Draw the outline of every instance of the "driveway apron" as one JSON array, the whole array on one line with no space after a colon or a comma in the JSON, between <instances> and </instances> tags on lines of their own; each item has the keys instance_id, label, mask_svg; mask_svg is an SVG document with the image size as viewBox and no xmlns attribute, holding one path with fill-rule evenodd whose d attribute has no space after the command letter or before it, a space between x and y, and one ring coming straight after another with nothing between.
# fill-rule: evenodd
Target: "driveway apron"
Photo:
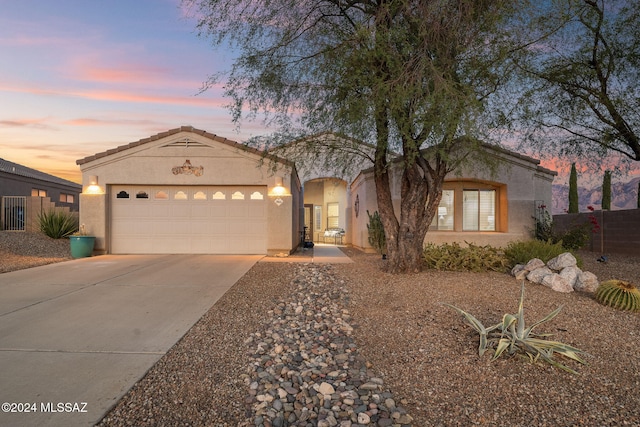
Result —
<instances>
[{"instance_id":1,"label":"driveway apron","mask_svg":"<svg viewBox=\"0 0 640 427\"><path fill-rule=\"evenodd\" d=\"M2 406L0 425L25 426L87 426L95 424L198 320L208 309L262 257L238 255L106 255L0 274L0 402Z\"/></svg>"}]
</instances>

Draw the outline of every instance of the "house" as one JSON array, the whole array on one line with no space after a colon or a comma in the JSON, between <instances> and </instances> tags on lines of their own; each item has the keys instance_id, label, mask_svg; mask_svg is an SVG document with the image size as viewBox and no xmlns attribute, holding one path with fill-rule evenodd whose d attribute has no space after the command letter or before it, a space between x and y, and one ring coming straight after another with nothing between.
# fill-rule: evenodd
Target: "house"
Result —
<instances>
[{"instance_id":1,"label":"house","mask_svg":"<svg viewBox=\"0 0 640 427\"><path fill-rule=\"evenodd\" d=\"M83 175L83 192L80 197L80 221L88 232L96 237L95 252L119 254L151 253L162 254L187 253L222 254L288 254L300 244L302 190L294 163L204 131L185 126L78 160Z\"/></svg>"},{"instance_id":2,"label":"house","mask_svg":"<svg viewBox=\"0 0 640 427\"><path fill-rule=\"evenodd\" d=\"M31 168L0 158L0 198L2 202L0 218L0 229L4 230L37 231L37 214L45 207L53 206L73 212L77 212L79 208L79 195L82 190L81 185Z\"/></svg>"},{"instance_id":3,"label":"house","mask_svg":"<svg viewBox=\"0 0 640 427\"><path fill-rule=\"evenodd\" d=\"M96 250L103 253L188 253L287 254L294 251L304 237L317 243L346 244L369 251L366 212L377 211L376 193L371 162L363 159L362 154L371 156L373 147L351 140L325 134L315 137L328 147L327 156L336 141L349 144L352 155L346 157L335 171L335 162L314 158L298 167L295 151L273 151L269 154L189 126L184 126L126 145L78 160L83 176L83 192L80 198L80 220L88 231L97 237ZM502 246L513 240L528 238L532 229L537 206L551 203L551 186L555 173L540 166L538 160L490 145L483 145L486 155L498 161L492 171L482 163L461 170L446 178L441 205L425 240L436 243L465 242ZM392 162L393 205L399 210L400 169ZM305 154L304 141L298 141L298 153Z\"/></svg>"}]
</instances>

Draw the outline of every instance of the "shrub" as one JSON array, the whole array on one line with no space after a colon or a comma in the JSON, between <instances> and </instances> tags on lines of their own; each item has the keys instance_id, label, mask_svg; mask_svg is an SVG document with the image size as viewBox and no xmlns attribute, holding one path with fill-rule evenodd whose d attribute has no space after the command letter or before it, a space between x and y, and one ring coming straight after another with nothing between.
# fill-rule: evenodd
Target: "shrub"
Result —
<instances>
[{"instance_id":1,"label":"shrub","mask_svg":"<svg viewBox=\"0 0 640 427\"><path fill-rule=\"evenodd\" d=\"M504 251L504 253L508 261L507 264L510 268L518 264L525 264L530 260L534 258L540 259L546 263L551 259L563 253L567 252L567 249L563 247L562 242L553 243L549 241L532 240L511 242ZM578 266L582 267L582 259L572 251L568 251L573 254L577 261Z\"/></svg>"},{"instance_id":2,"label":"shrub","mask_svg":"<svg viewBox=\"0 0 640 427\"><path fill-rule=\"evenodd\" d=\"M553 359L555 353L581 363L585 363L581 356L584 352L576 348L558 341L553 341L545 339L551 334L537 334L532 331L535 327L551 320L560 312L561 306L542 319L525 328L525 324L523 306L525 285L522 281L521 295L518 312L514 314L504 314L502 322L487 328L474 316L450 304L444 304L463 315L468 324L480 334L479 355L483 355L487 349L494 349L492 360L496 360L503 354L526 356L531 363L541 360L573 374L577 372Z\"/></svg>"},{"instance_id":3,"label":"shrub","mask_svg":"<svg viewBox=\"0 0 640 427\"><path fill-rule=\"evenodd\" d=\"M68 212L57 210L42 211L38 216L38 218L40 229L44 234L54 239L65 238L72 234L78 230L78 221L75 215Z\"/></svg>"},{"instance_id":4,"label":"shrub","mask_svg":"<svg viewBox=\"0 0 640 427\"><path fill-rule=\"evenodd\" d=\"M589 230L590 224L594 233L600 228L596 219L591 215L589 219L590 223L579 223L574 221L566 232L559 232L555 229L552 218L547 210L545 204L537 207L535 219L535 230L533 230L533 234L536 239L546 242L549 241L556 243L560 242L565 249L570 250L577 250L582 248L590 241L590 234ZM591 206L587 207L592 210L594 209Z\"/></svg>"},{"instance_id":5,"label":"shrub","mask_svg":"<svg viewBox=\"0 0 640 427\"><path fill-rule=\"evenodd\" d=\"M581 225L575 225L573 226L563 234L558 234L554 235L553 241L558 242L567 250L578 250L586 246L590 239L590 223L585 223Z\"/></svg>"},{"instance_id":6,"label":"shrub","mask_svg":"<svg viewBox=\"0 0 640 427\"><path fill-rule=\"evenodd\" d=\"M632 284L628 282L620 280L608 280L600 284L595 293L595 299L602 304L621 310L627 310L635 312L640 311L640 291Z\"/></svg>"},{"instance_id":7,"label":"shrub","mask_svg":"<svg viewBox=\"0 0 640 427\"><path fill-rule=\"evenodd\" d=\"M465 242L469 247L461 247L458 243L438 245L428 244L424 247L423 254L423 258L427 267L439 270L454 271L468 271L477 272L494 271L503 272L507 270L507 261L503 253L499 250L490 246L477 246L473 244Z\"/></svg>"},{"instance_id":8,"label":"shrub","mask_svg":"<svg viewBox=\"0 0 640 427\"><path fill-rule=\"evenodd\" d=\"M368 239L369 243L378 253L383 254L386 252L386 238L383 225L378 212L376 210L372 216L367 209L367 214L369 218L369 222L367 225L368 235Z\"/></svg>"}]
</instances>

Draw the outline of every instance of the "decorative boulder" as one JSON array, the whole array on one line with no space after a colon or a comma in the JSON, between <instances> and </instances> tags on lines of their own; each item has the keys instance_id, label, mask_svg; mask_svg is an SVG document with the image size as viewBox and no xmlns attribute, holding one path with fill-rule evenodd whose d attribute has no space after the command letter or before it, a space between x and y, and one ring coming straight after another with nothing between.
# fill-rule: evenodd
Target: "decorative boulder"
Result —
<instances>
[{"instance_id":1,"label":"decorative boulder","mask_svg":"<svg viewBox=\"0 0 640 427\"><path fill-rule=\"evenodd\" d=\"M578 275L583 272L576 266L571 266L563 269L559 274L560 276L566 280L573 287L574 287L578 277Z\"/></svg>"},{"instance_id":2,"label":"decorative boulder","mask_svg":"<svg viewBox=\"0 0 640 427\"><path fill-rule=\"evenodd\" d=\"M541 260L537 258L532 258L524 267L527 271L531 272L537 269L545 266L545 263Z\"/></svg>"},{"instance_id":3,"label":"decorative boulder","mask_svg":"<svg viewBox=\"0 0 640 427\"><path fill-rule=\"evenodd\" d=\"M554 273L543 277L541 284L550 288L555 291L559 292L568 293L574 291L573 286L565 279L558 274Z\"/></svg>"},{"instance_id":4,"label":"decorative boulder","mask_svg":"<svg viewBox=\"0 0 640 427\"><path fill-rule=\"evenodd\" d=\"M517 264L511 271L511 275L515 277L518 280L524 280L529 272L525 267L523 264Z\"/></svg>"},{"instance_id":5,"label":"decorative boulder","mask_svg":"<svg viewBox=\"0 0 640 427\"><path fill-rule=\"evenodd\" d=\"M541 284L544 277L554 273L548 267L544 266L537 268L534 270L529 272L529 273L526 277L529 281L534 283Z\"/></svg>"},{"instance_id":6,"label":"decorative boulder","mask_svg":"<svg viewBox=\"0 0 640 427\"><path fill-rule=\"evenodd\" d=\"M586 292L590 292L592 293L596 291L599 285L599 282L595 274L588 272L581 272L578 276L573 288L577 291Z\"/></svg>"},{"instance_id":7,"label":"decorative boulder","mask_svg":"<svg viewBox=\"0 0 640 427\"><path fill-rule=\"evenodd\" d=\"M570 253L566 252L552 259L547 262L547 267L555 271L560 271L568 267L573 267L577 265L577 261L575 257Z\"/></svg>"}]
</instances>

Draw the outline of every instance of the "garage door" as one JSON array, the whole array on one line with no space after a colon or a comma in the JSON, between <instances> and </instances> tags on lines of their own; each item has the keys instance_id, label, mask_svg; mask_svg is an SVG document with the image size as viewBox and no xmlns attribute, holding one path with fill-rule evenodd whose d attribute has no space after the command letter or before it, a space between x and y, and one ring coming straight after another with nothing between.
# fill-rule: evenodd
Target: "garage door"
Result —
<instances>
[{"instance_id":1,"label":"garage door","mask_svg":"<svg viewBox=\"0 0 640 427\"><path fill-rule=\"evenodd\" d=\"M267 188L262 186L196 186L192 187L130 186L113 186L110 191L111 223L111 254L181 254L190 253L213 254L266 254L267 230L266 212Z\"/></svg>"}]
</instances>

